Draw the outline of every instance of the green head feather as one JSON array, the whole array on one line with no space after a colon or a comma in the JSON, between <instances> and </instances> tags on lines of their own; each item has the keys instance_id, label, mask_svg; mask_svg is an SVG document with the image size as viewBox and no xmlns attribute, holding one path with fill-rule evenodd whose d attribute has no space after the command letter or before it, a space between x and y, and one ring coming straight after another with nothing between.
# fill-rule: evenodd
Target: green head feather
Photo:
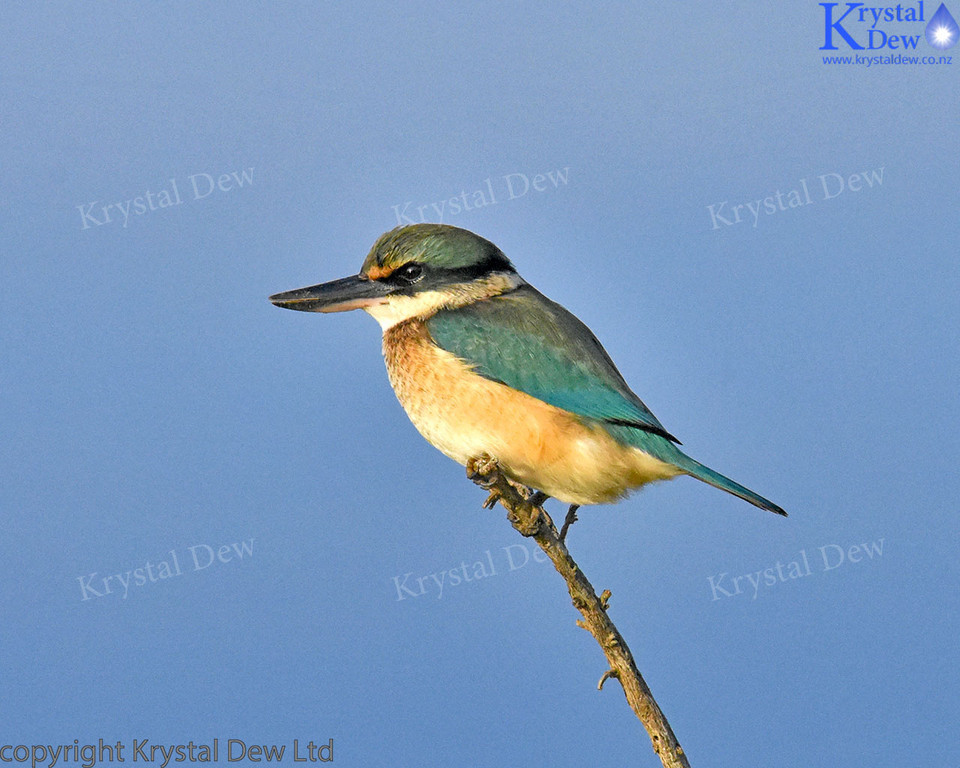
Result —
<instances>
[{"instance_id":1,"label":"green head feather","mask_svg":"<svg viewBox=\"0 0 960 768\"><path fill-rule=\"evenodd\" d=\"M377 240L365 260L361 269L361 274L373 276L387 274L407 263L416 262L436 270L471 270L486 271L492 267L502 271L515 271L511 263L493 243L467 230L447 225L425 223L398 227L384 234Z\"/></svg>"}]
</instances>

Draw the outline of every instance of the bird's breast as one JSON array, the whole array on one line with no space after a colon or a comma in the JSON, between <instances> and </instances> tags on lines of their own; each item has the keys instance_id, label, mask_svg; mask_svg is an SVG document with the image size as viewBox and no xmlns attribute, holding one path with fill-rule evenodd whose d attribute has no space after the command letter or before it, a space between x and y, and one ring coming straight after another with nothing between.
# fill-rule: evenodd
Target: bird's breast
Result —
<instances>
[{"instance_id":1,"label":"bird's breast","mask_svg":"<svg viewBox=\"0 0 960 768\"><path fill-rule=\"evenodd\" d=\"M589 504L614 501L630 489L651 481L676 476L678 469L636 449L617 442L602 426L475 373L467 363L436 345L423 321L414 318L384 330L383 350L390 382L400 402L418 431L434 446L460 464L484 453L496 458L504 470L516 480L568 503Z\"/></svg>"}]
</instances>

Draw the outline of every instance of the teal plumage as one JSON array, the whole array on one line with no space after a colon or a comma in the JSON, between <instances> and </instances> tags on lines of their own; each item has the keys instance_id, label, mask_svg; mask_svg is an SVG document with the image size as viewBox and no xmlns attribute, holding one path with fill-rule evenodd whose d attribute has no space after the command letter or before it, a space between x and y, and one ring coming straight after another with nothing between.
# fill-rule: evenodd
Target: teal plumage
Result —
<instances>
[{"instance_id":1,"label":"teal plumage","mask_svg":"<svg viewBox=\"0 0 960 768\"><path fill-rule=\"evenodd\" d=\"M604 422L628 424L675 440L647 407L631 390L595 336L578 318L528 285L523 285L508 293L452 310L442 310L427 320L427 326L437 345L471 364L476 372L565 410Z\"/></svg>"},{"instance_id":2,"label":"teal plumage","mask_svg":"<svg viewBox=\"0 0 960 768\"><path fill-rule=\"evenodd\" d=\"M358 275L271 296L279 307L325 313L362 308L381 324L390 383L415 426L436 447L462 464L482 453L495 457L512 478L573 504L611 502L646 483L687 474L767 510L786 515L778 505L687 456L642 400L634 394L596 337L578 318L528 285L496 245L466 230L436 223L398 227L377 239Z\"/></svg>"},{"instance_id":3,"label":"teal plumage","mask_svg":"<svg viewBox=\"0 0 960 768\"><path fill-rule=\"evenodd\" d=\"M454 309L442 310L427 319L426 326L437 345L466 362L477 373L591 421L597 422L620 443L638 448L694 477L735 495L761 508L781 514L786 513L776 504L691 458L677 448L678 441L668 432L645 404L633 393L600 343L586 325L564 308L525 284L510 292Z\"/></svg>"}]
</instances>

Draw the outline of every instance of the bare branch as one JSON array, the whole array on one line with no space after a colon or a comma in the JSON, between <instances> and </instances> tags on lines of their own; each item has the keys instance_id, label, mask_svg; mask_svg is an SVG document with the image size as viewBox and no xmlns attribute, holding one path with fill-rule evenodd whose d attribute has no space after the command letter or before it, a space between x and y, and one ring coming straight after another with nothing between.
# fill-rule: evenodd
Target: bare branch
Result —
<instances>
[{"instance_id":1,"label":"bare branch","mask_svg":"<svg viewBox=\"0 0 960 768\"><path fill-rule=\"evenodd\" d=\"M566 516L563 524L560 530L559 537L560 541L564 542L569 528L572 524L578 520L577 511L580 505L571 505Z\"/></svg>"},{"instance_id":2,"label":"bare branch","mask_svg":"<svg viewBox=\"0 0 960 768\"><path fill-rule=\"evenodd\" d=\"M542 507L532 504L526 491L500 473L496 462L484 455L470 460L467 465L467 477L491 492L486 504L499 501L507 511L507 517L516 530L526 537L532 537L547 555L566 582L573 604L584 617L576 623L590 632L600 645L610 666L599 682L599 689L611 677L619 680L629 704L648 732L654 749L665 768L690 768L687 758L639 671L628 647L606 612L610 594L607 590L599 597L570 555L553 522Z\"/></svg>"}]
</instances>

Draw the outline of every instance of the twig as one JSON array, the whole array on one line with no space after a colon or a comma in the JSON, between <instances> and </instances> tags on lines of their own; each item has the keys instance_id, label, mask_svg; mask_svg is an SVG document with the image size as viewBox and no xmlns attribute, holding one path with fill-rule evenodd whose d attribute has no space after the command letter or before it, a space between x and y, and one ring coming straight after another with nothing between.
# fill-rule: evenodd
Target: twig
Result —
<instances>
[{"instance_id":1,"label":"twig","mask_svg":"<svg viewBox=\"0 0 960 768\"><path fill-rule=\"evenodd\" d=\"M572 524L578 520L577 511L580 505L575 504L570 506L562 526L559 533L559 537L560 541L564 542L569 528Z\"/></svg>"},{"instance_id":2,"label":"twig","mask_svg":"<svg viewBox=\"0 0 960 768\"><path fill-rule=\"evenodd\" d=\"M639 671L628 647L607 613L608 590L598 597L594 589L572 558L552 521L542 508L531 503L526 494L500 472L495 461L485 455L470 460L467 465L467 477L491 492L486 504L492 507L498 500L507 510L507 517L516 530L526 537L533 537L566 581L573 603L584 618L576 623L590 632L600 645L610 666L599 682L600 689L608 678L618 678L630 706L645 727L664 768L690 768L687 758Z\"/></svg>"}]
</instances>

